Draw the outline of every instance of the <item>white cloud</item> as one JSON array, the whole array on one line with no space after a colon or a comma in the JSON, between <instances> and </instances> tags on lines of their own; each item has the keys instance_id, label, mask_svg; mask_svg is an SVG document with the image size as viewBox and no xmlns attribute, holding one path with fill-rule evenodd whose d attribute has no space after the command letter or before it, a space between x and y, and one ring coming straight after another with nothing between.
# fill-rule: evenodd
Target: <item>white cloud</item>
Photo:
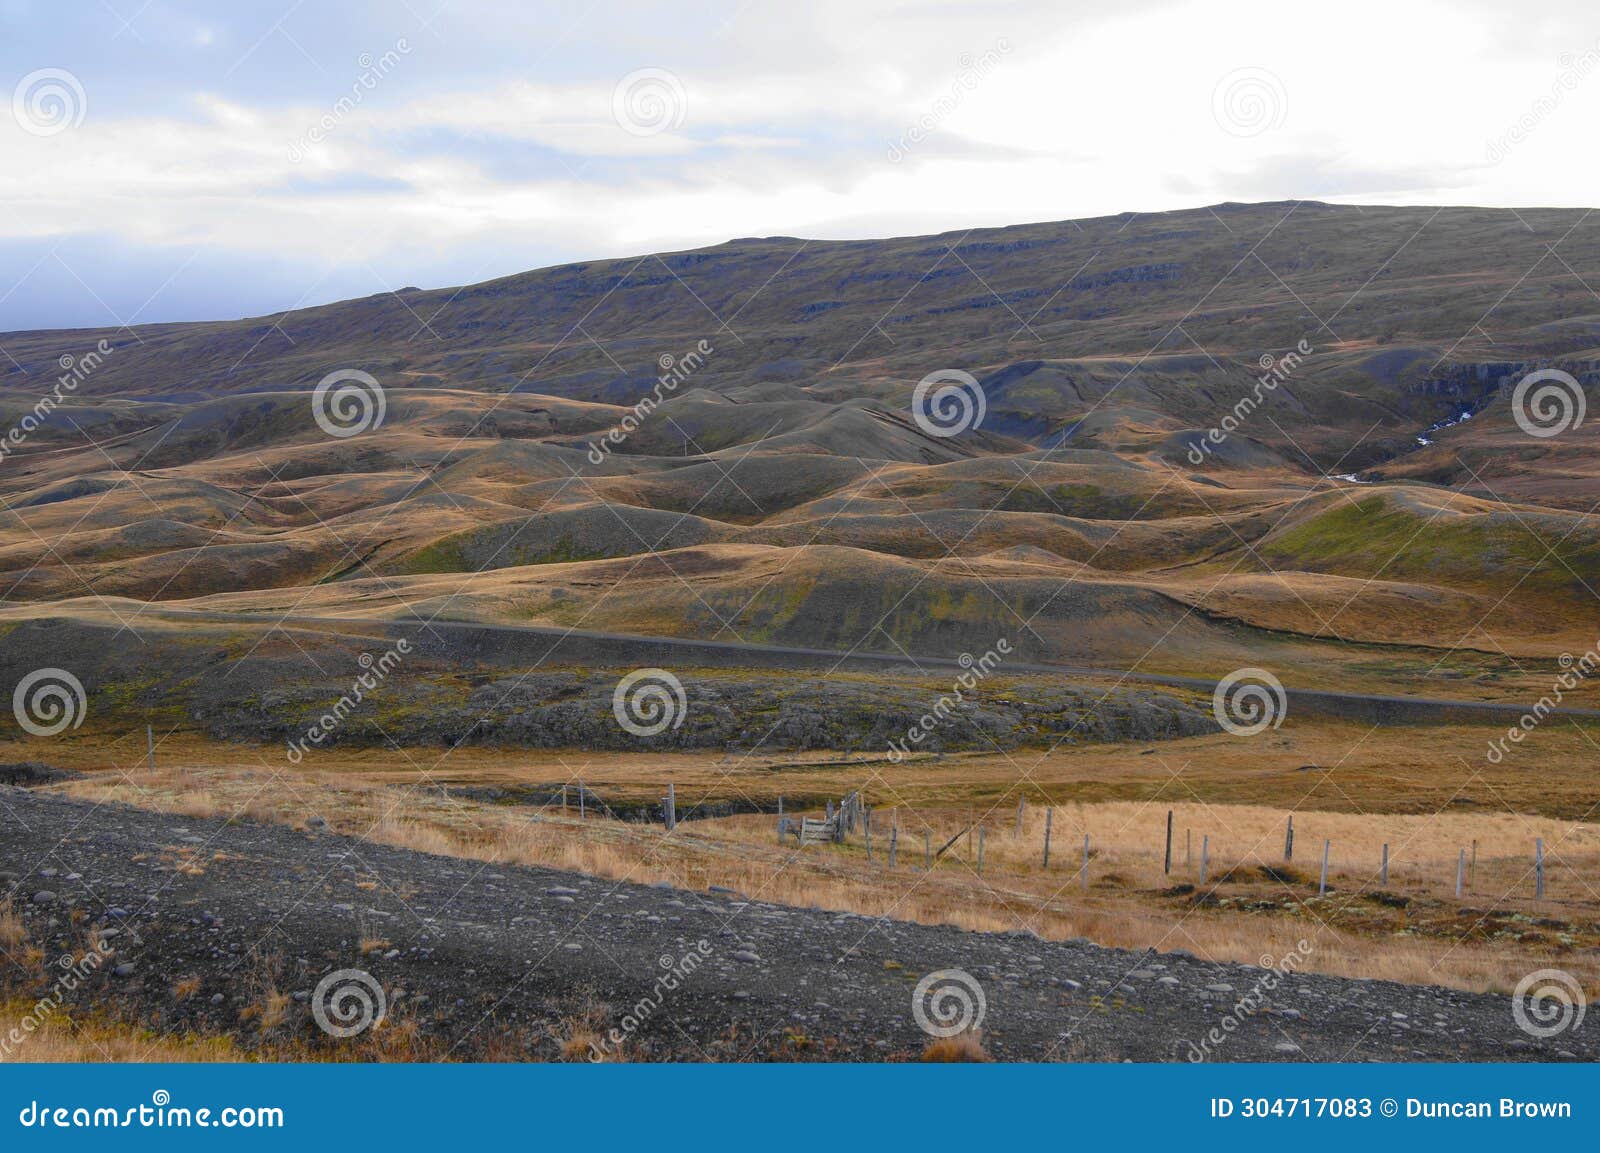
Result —
<instances>
[{"instance_id":1,"label":"white cloud","mask_svg":"<svg viewBox=\"0 0 1600 1153\"><path fill-rule=\"evenodd\" d=\"M1473 0L1351 0L1336 9L1251 0L1231 5L1168 3L1108 9L1100 5L827 2L742 11L732 27L687 28L671 42L622 27L603 61L562 42L519 76L429 67L450 43L427 40L312 143L307 137L356 79L341 74L264 100L214 88L192 93L190 109L124 115L100 100L80 128L43 139L0 119L0 239L101 232L149 246L200 245L277 257L304 250L308 270L332 256L382 267L408 283L412 266L467 280L484 252L505 254L496 274L552 260L686 246L753 234L859 237L1252 199L1304 196L1431 203L1576 204L1592 198L1600 167L1589 137L1600 108L1600 67L1580 70L1599 33L1581 6L1554 10L1538 27ZM685 98L682 128L649 136L625 132L613 119L613 88L625 72L644 65L670 68ZM1219 123L1213 106L1219 80L1244 67L1267 74L1272 126L1252 135ZM1578 79L1493 163L1488 149L1571 75ZM190 28L195 44L240 39L208 25Z\"/></svg>"}]
</instances>

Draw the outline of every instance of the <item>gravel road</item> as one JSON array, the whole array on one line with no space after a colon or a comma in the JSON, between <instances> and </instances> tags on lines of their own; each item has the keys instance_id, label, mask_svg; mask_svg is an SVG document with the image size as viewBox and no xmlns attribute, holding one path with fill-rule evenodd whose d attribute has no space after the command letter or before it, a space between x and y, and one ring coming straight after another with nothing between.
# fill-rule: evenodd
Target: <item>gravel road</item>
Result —
<instances>
[{"instance_id":1,"label":"gravel road","mask_svg":"<svg viewBox=\"0 0 1600 1153\"><path fill-rule=\"evenodd\" d=\"M891 1060L917 1057L928 1042L913 1005L932 1023L982 1001L983 1044L997 1060L1596 1060L1600 1034L1593 1025L1538 1040L1517 1027L1510 998L1211 963L1179 953L1127 952L1080 942L1047 942L1026 933L987 934L768 904L729 892L695 892L409 852L313 830L174 816L0 786L0 885L11 890L36 943L52 958L73 936L73 911L81 910L115 951L69 998L117 1006L158 1030L225 1031L248 1047L257 1043L265 979L288 997L279 1031L317 1048L361 1045L318 1029L315 1008L338 1026L354 1002L334 998L328 975L348 968L370 974L392 1021L408 1021L441 1052L463 1058L554 1058L574 1019L588 1015L635 1060L792 1059ZM917 1002L918 983L945 970L962 970Z\"/></svg>"}]
</instances>

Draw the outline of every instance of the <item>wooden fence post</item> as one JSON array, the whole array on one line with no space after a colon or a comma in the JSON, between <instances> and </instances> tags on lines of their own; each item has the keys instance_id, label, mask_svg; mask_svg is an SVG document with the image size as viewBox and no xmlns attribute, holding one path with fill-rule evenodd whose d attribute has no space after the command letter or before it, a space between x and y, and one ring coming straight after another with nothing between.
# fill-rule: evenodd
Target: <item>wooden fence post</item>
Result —
<instances>
[{"instance_id":1,"label":"wooden fence post","mask_svg":"<svg viewBox=\"0 0 1600 1153\"><path fill-rule=\"evenodd\" d=\"M982 874L983 868L985 833L984 826L980 824L977 830L977 872L980 877Z\"/></svg>"},{"instance_id":2,"label":"wooden fence post","mask_svg":"<svg viewBox=\"0 0 1600 1153\"><path fill-rule=\"evenodd\" d=\"M896 822L891 828L891 836L889 845L888 864L891 869L895 868L897 855L898 824Z\"/></svg>"},{"instance_id":3,"label":"wooden fence post","mask_svg":"<svg viewBox=\"0 0 1600 1153\"><path fill-rule=\"evenodd\" d=\"M779 795L777 799L777 809L778 815L782 816L784 813L784 803L783 796Z\"/></svg>"},{"instance_id":4,"label":"wooden fence post","mask_svg":"<svg viewBox=\"0 0 1600 1153\"><path fill-rule=\"evenodd\" d=\"M580 819L581 822L586 819L586 791L583 783L580 777L578 782Z\"/></svg>"},{"instance_id":5,"label":"wooden fence post","mask_svg":"<svg viewBox=\"0 0 1600 1153\"><path fill-rule=\"evenodd\" d=\"M1284 854L1285 862L1292 861L1294 837L1293 818L1291 814L1288 818L1285 841Z\"/></svg>"},{"instance_id":6,"label":"wooden fence post","mask_svg":"<svg viewBox=\"0 0 1600 1153\"><path fill-rule=\"evenodd\" d=\"M1459 899L1462 895L1466 863L1466 849L1461 849L1458 853L1458 866L1455 890L1455 896Z\"/></svg>"},{"instance_id":7,"label":"wooden fence post","mask_svg":"<svg viewBox=\"0 0 1600 1153\"><path fill-rule=\"evenodd\" d=\"M1331 844L1331 840L1325 839L1319 887L1319 896L1327 894L1327 877Z\"/></svg>"},{"instance_id":8,"label":"wooden fence post","mask_svg":"<svg viewBox=\"0 0 1600 1153\"><path fill-rule=\"evenodd\" d=\"M1389 843L1383 843L1382 850L1381 883L1386 886L1388 882L1389 864Z\"/></svg>"},{"instance_id":9,"label":"wooden fence post","mask_svg":"<svg viewBox=\"0 0 1600 1153\"><path fill-rule=\"evenodd\" d=\"M1471 845L1471 854L1469 866L1468 883L1468 887L1475 889L1475 874L1478 843L1477 839L1473 839Z\"/></svg>"},{"instance_id":10,"label":"wooden fence post","mask_svg":"<svg viewBox=\"0 0 1600 1153\"><path fill-rule=\"evenodd\" d=\"M1046 824L1044 837L1043 860L1043 869L1048 870L1049 861L1052 821L1053 816L1053 806L1046 809Z\"/></svg>"},{"instance_id":11,"label":"wooden fence post","mask_svg":"<svg viewBox=\"0 0 1600 1153\"><path fill-rule=\"evenodd\" d=\"M865 822L864 835L865 833L865 845L867 860L872 860L871 828L870 819Z\"/></svg>"},{"instance_id":12,"label":"wooden fence post","mask_svg":"<svg viewBox=\"0 0 1600 1153\"><path fill-rule=\"evenodd\" d=\"M1205 884L1207 879L1208 865L1208 858L1209 836L1205 835L1202 842L1202 850L1199 879L1201 884Z\"/></svg>"},{"instance_id":13,"label":"wooden fence post","mask_svg":"<svg viewBox=\"0 0 1600 1153\"><path fill-rule=\"evenodd\" d=\"M1173 810L1168 810L1166 822L1166 829L1164 863L1164 875L1170 875L1172 854Z\"/></svg>"},{"instance_id":14,"label":"wooden fence post","mask_svg":"<svg viewBox=\"0 0 1600 1153\"><path fill-rule=\"evenodd\" d=\"M1083 841L1082 888L1087 891L1089 884L1088 878L1089 872L1090 842L1090 836L1085 832Z\"/></svg>"},{"instance_id":15,"label":"wooden fence post","mask_svg":"<svg viewBox=\"0 0 1600 1153\"><path fill-rule=\"evenodd\" d=\"M1544 854L1542 837L1536 840L1535 862L1536 884L1536 899L1543 899L1544 893Z\"/></svg>"},{"instance_id":16,"label":"wooden fence post","mask_svg":"<svg viewBox=\"0 0 1600 1153\"><path fill-rule=\"evenodd\" d=\"M152 773L155 771L155 752L153 738L153 729L151 725L147 724L147 742L148 760L149 768Z\"/></svg>"},{"instance_id":17,"label":"wooden fence post","mask_svg":"<svg viewBox=\"0 0 1600 1153\"><path fill-rule=\"evenodd\" d=\"M666 825L669 832L675 830L676 820L675 793L675 786L669 783L666 801Z\"/></svg>"}]
</instances>

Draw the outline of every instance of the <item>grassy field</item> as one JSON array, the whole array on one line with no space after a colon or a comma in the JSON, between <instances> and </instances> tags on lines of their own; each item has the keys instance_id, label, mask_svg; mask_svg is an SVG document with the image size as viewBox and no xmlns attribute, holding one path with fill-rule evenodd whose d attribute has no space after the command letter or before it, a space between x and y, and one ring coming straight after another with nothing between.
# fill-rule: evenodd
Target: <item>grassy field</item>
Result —
<instances>
[{"instance_id":1,"label":"grassy field","mask_svg":"<svg viewBox=\"0 0 1600 1153\"><path fill-rule=\"evenodd\" d=\"M305 824L324 819L334 831L401 846L495 862L547 865L619 880L730 887L758 899L990 930L1026 929L1054 939L1082 936L1110 945L1183 949L1215 959L1252 962L1312 942L1311 969L1337 974L1504 990L1534 966L1557 963L1591 984L1600 979L1600 837L1588 734L1552 724L1521 763L1487 764L1486 728L1375 729L1341 723L1292 723L1256 740L1209 736L1146 748L1114 746L890 763L861 757L580 756L465 748L442 759L431 750L333 752L295 768L257 751L190 740L164 745L153 773L137 749L63 745L57 763L86 770L85 776L52 786L75 796L182 813ZM860 788L875 812L872 845L860 831L843 845L797 848L777 840L774 808L819 814L825 801ZM764 810L682 821L677 829L577 810L578 781L604 802L624 808L653 801L674 784L681 818L702 805ZM1534 900L1534 840L1545 845L1546 896ZM204 868L203 852L167 846L178 866ZM1172 872L1162 871L1167 811L1175 830ZM1323 841L1331 844L1327 894L1318 893ZM1284 833L1294 814L1295 858L1284 861ZM1042 859L1047 810L1053 839L1049 868ZM1469 861L1461 897L1454 890L1462 852ZM1391 848L1388 883L1378 877L1384 844ZM898 828L896 865L886 861L890 830ZM1083 835L1091 840L1086 886L1082 869ZM978 872L978 826L985 858Z\"/></svg>"}]
</instances>

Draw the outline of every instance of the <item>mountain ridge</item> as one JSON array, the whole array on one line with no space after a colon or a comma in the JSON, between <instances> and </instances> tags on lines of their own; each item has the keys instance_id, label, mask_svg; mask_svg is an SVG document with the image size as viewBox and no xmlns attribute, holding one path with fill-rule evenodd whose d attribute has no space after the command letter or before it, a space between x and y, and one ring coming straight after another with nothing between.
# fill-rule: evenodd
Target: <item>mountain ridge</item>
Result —
<instances>
[{"instance_id":1,"label":"mountain ridge","mask_svg":"<svg viewBox=\"0 0 1600 1153\"><path fill-rule=\"evenodd\" d=\"M30 614L90 596L267 610L301 601L319 613L410 612L666 635L747 635L825 647L857 640L938 656L1009 630L1032 657L1210 673L1264 656L1321 662L1337 683L1381 688L1465 659L1471 691L1494 697L1539 663L1600 633L1591 573L1600 563L1594 424L1534 436L1515 419L1515 385L1536 368L1570 371L1584 397L1600 378L1600 222L1581 209L1380 208L1275 201L870 241L745 240L678 252L555 266L456 289L406 290L252 320L6 335L11 364L0 376L0 427L21 427L69 355L75 381L0 459L0 598ZM959 427L940 427L916 393L922 378L957 387L968 406ZM361 379L342 429L314 388ZM1415 666L1384 668L1366 647L1398 643L1432 654ZM1481 653L1507 653L1512 673Z\"/></svg>"}]
</instances>

